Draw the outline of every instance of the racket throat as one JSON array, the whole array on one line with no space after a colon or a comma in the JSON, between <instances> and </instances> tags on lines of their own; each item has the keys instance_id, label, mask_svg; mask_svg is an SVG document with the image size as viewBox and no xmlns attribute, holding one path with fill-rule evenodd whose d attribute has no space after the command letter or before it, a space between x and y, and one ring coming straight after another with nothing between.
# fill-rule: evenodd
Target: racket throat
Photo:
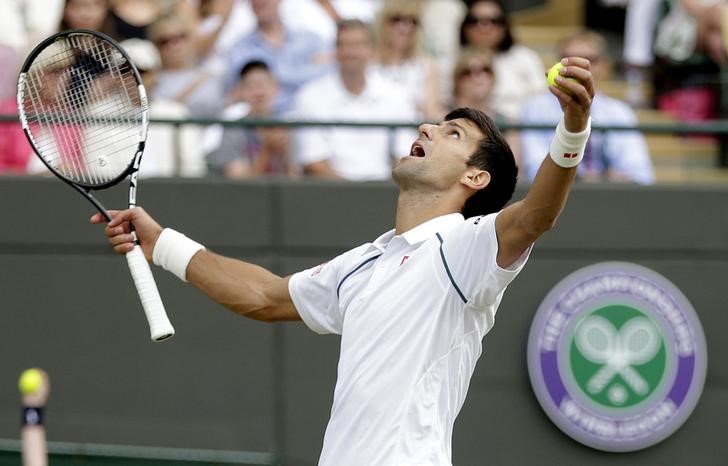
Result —
<instances>
[{"instance_id":1,"label":"racket throat","mask_svg":"<svg viewBox=\"0 0 728 466\"><path fill-rule=\"evenodd\" d=\"M87 200L92 203L101 214L106 218L107 222L111 220L111 216L105 207L93 196L89 190L68 181L64 179L70 185L83 195Z\"/></svg>"}]
</instances>

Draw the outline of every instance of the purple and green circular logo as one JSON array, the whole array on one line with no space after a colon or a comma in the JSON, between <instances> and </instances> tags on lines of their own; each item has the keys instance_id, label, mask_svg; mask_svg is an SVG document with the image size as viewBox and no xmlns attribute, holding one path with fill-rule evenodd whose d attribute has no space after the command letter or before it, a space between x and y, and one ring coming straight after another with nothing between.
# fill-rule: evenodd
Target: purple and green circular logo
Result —
<instances>
[{"instance_id":1,"label":"purple and green circular logo","mask_svg":"<svg viewBox=\"0 0 728 466\"><path fill-rule=\"evenodd\" d=\"M654 271L632 263L606 262L585 267L564 278L547 296L539 308L532 324L528 344L528 371L536 397L551 420L565 433L581 443L600 450L622 452L645 448L664 440L682 425L694 409L702 392L707 368L707 353L704 334L696 313L683 294L668 280Z\"/></svg>"}]
</instances>

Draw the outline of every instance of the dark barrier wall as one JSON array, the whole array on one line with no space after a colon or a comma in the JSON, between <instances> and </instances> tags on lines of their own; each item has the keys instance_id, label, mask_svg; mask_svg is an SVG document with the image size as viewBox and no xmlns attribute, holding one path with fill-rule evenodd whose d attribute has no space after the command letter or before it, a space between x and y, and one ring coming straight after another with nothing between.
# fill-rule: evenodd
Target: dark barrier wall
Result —
<instances>
[{"instance_id":1,"label":"dark barrier wall","mask_svg":"<svg viewBox=\"0 0 728 466\"><path fill-rule=\"evenodd\" d=\"M579 186L555 229L539 242L527 267L510 287L500 307L495 328L490 333L454 434L455 465L717 465L728 459L728 363L728 349L721 343L728 326L725 292L728 273L728 189L721 188ZM292 465L315 465L331 403L336 371L338 337L315 335L299 323L269 325L242 319L207 301L194 288L155 268L158 285L178 335L168 342L152 343L124 259L110 253L100 230L86 222L93 209L79 195L55 180L0 179L0 204L3 214L0 235L0 288L2 308L0 334L0 438L18 438L17 376L25 367L42 366L51 372L53 389L47 417L49 439L61 441L281 452ZM526 369L526 343L531 320L542 299L560 279L582 266L606 260L632 261L654 269L676 284L694 305L705 329L710 359L705 390L695 411L682 428L661 444L636 453L608 454L582 446L561 433L543 413L531 390ZM374 238L393 224L396 191L391 184L283 183L272 181L238 184L210 181L142 180L139 201L165 225L174 226L218 252L253 261L284 275L316 264L345 249ZM126 188L100 194L109 206L123 206Z\"/></svg>"}]
</instances>

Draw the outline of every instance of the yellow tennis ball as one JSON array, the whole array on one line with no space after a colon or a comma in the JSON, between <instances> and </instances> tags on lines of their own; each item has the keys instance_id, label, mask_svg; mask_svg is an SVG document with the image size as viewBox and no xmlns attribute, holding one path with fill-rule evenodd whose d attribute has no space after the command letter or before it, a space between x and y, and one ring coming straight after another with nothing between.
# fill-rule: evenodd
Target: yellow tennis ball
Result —
<instances>
[{"instance_id":1,"label":"yellow tennis ball","mask_svg":"<svg viewBox=\"0 0 728 466\"><path fill-rule=\"evenodd\" d=\"M21 375L18 382L18 386L21 394L26 395L32 394L36 392L40 387L42 383L42 374L40 370L33 368L24 371Z\"/></svg>"},{"instance_id":2,"label":"yellow tennis ball","mask_svg":"<svg viewBox=\"0 0 728 466\"><path fill-rule=\"evenodd\" d=\"M547 76L547 84L550 86L558 86L556 79L560 75L560 71L564 66L560 61L551 67L548 71ZM577 82L578 82L575 78L565 78ZM566 89L560 88L566 91Z\"/></svg>"},{"instance_id":3,"label":"yellow tennis ball","mask_svg":"<svg viewBox=\"0 0 728 466\"><path fill-rule=\"evenodd\" d=\"M547 76L547 84L550 86L557 86L556 79L559 75L560 70L565 66L560 62L558 62L551 67L548 71Z\"/></svg>"}]
</instances>

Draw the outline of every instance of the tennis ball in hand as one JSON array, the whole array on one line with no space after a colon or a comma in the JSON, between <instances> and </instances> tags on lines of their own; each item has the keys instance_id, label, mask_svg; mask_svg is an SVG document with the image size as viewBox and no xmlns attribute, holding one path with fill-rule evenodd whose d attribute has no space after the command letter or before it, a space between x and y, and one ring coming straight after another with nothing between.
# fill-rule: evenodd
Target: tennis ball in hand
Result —
<instances>
[{"instance_id":1,"label":"tennis ball in hand","mask_svg":"<svg viewBox=\"0 0 728 466\"><path fill-rule=\"evenodd\" d=\"M38 369L32 368L24 371L21 375L18 382L18 386L21 394L26 395L32 394L38 391L43 381L42 377L42 373Z\"/></svg>"},{"instance_id":2,"label":"tennis ball in hand","mask_svg":"<svg viewBox=\"0 0 728 466\"><path fill-rule=\"evenodd\" d=\"M560 70L565 66L560 62L558 62L549 69L547 73L547 84L550 86L558 86L556 79L560 74ZM566 78L575 82L579 82L573 78Z\"/></svg>"}]
</instances>

